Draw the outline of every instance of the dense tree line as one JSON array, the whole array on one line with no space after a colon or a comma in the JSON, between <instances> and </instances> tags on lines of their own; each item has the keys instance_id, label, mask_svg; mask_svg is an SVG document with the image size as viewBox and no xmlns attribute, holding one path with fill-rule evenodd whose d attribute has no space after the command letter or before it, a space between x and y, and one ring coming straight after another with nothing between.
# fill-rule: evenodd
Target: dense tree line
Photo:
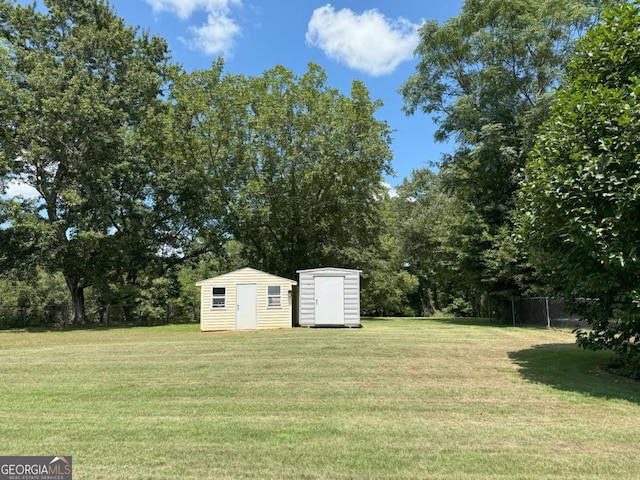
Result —
<instances>
[{"instance_id":1,"label":"dense tree line","mask_svg":"<svg viewBox=\"0 0 640 480\"><path fill-rule=\"evenodd\" d=\"M562 297L573 301L574 307L593 328L577 332L578 343L587 349L613 349L618 355L618 365L623 373L640 379L640 259L639 255L640 227L640 112L637 105L640 94L640 3L630 1L606 12L602 23L591 30L579 43L577 52L570 64L567 81L557 92L551 118L543 126L528 161L519 199L520 206L519 223L524 245L540 279Z\"/></svg>"},{"instance_id":2,"label":"dense tree line","mask_svg":"<svg viewBox=\"0 0 640 480\"><path fill-rule=\"evenodd\" d=\"M407 113L413 114L417 111L433 115L439 125L435 140L454 140L456 148L439 162L438 188L451 195L457 207L451 221L451 231L441 237L440 248L448 250L448 256L439 256L439 262L454 258L448 274L456 274L455 283L464 294L459 298L477 315L492 310L499 316L508 314L508 299L538 286L530 276L530 269L524 257L513 243L513 213L522 170L535 141L538 128L550 115L549 109L555 88L563 81L567 62L573 50L575 40L597 21L606 1L562 0L466 0L459 15L440 25L434 21L426 23L420 30L421 41L416 52L419 60L416 71L401 87ZM431 275L436 280L449 278Z\"/></svg>"},{"instance_id":3,"label":"dense tree line","mask_svg":"<svg viewBox=\"0 0 640 480\"><path fill-rule=\"evenodd\" d=\"M380 279L372 271L387 254L379 232L386 193L382 176L391 173L390 126L374 117L379 106L361 82L354 80L349 97L328 86L325 72L313 63L301 78L279 65L256 78L224 73L222 59L204 71L186 72L171 61L165 40L126 26L105 1L46 0L44 9L3 0L0 4L0 107L0 147L4 189L13 184L28 185L36 195L1 199L0 259L4 279L16 290L15 307L22 312L25 306L46 304L45 295L21 299L36 270L58 286L63 279L68 295L68 321L75 325L117 314L128 322L171 317L180 311L193 315L193 305L178 300L187 290L193 299L195 274L208 276L245 264L293 278L296 269L325 265L353 266L368 271L363 280L366 289L377 290ZM404 274L396 268L389 273L401 280ZM373 305L375 312L400 312Z\"/></svg>"},{"instance_id":4,"label":"dense tree line","mask_svg":"<svg viewBox=\"0 0 640 480\"><path fill-rule=\"evenodd\" d=\"M331 265L363 269L362 311L370 315L506 315L509 298L543 292L568 299L594 329L577 333L581 346L616 350L630 373L640 371L637 253L638 108L638 3L615 0L466 0L459 15L444 23L428 22L421 28L415 73L400 87L407 114L432 114L439 126L434 140L454 140L455 148L431 169L416 169L390 196L382 180L392 173L390 125L374 116L380 106L361 81L354 81L348 96L329 86L324 69L312 63L301 77L281 65L253 77L225 72L222 58L205 70L187 72L172 61L165 41L126 25L104 0L45 0L43 9L0 0L0 160L3 187L26 184L37 194L27 197L1 197L0 284L6 293L0 306L3 326L58 322L164 322L181 318L197 320L197 280L247 265L292 278L297 269Z\"/></svg>"}]
</instances>

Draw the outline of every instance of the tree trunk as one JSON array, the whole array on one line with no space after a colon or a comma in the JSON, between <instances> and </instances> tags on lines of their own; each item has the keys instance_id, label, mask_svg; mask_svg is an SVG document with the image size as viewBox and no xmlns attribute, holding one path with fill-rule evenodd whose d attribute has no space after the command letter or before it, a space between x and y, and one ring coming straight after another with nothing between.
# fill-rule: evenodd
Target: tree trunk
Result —
<instances>
[{"instance_id":1,"label":"tree trunk","mask_svg":"<svg viewBox=\"0 0 640 480\"><path fill-rule=\"evenodd\" d=\"M84 289L85 287L77 280L69 276L65 275L65 279L71 295L73 313L71 323L74 325L84 325L86 321Z\"/></svg>"},{"instance_id":2,"label":"tree trunk","mask_svg":"<svg viewBox=\"0 0 640 480\"><path fill-rule=\"evenodd\" d=\"M108 328L109 326L110 320L110 316L111 306L108 302L105 309L104 324L105 328Z\"/></svg>"}]
</instances>

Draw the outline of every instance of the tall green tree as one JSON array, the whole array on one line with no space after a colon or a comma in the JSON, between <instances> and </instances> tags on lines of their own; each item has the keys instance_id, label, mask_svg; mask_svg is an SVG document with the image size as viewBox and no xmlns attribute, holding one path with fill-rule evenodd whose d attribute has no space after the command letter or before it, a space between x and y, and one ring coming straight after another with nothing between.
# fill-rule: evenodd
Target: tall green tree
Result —
<instances>
[{"instance_id":1,"label":"tall green tree","mask_svg":"<svg viewBox=\"0 0 640 480\"><path fill-rule=\"evenodd\" d=\"M0 115L0 144L5 167L4 186L13 181L28 185L39 194L35 199L14 198L2 202L10 227L3 234L7 243L21 246L38 241L38 262L52 272L62 272L73 302L73 322L85 322L84 292L89 285L104 285L109 279L126 275L131 280L147 261L156 259L161 248L174 254L180 246L175 233L185 227L182 213L181 190L176 190L178 173L163 155L161 115L165 107L163 95L172 70L165 41L125 25L106 2L101 0L45 0L42 10L35 5L23 6L11 0L1 0L0 5L0 67L6 75L0 83L0 105L11 107Z\"/></svg>"},{"instance_id":2,"label":"tall green tree","mask_svg":"<svg viewBox=\"0 0 640 480\"><path fill-rule=\"evenodd\" d=\"M428 169L413 170L410 178L406 179L397 188L397 197L393 199L395 219L395 235L400 246L407 270L419 280L419 286L411 297L419 314L425 316L440 313L468 314L480 312L480 299L474 289L477 282L476 277L469 277L467 272L475 270L468 263L476 257L465 258L469 253L469 248L463 248L461 243L478 223L477 217L443 187L441 177Z\"/></svg>"},{"instance_id":3,"label":"tall green tree","mask_svg":"<svg viewBox=\"0 0 640 480\"><path fill-rule=\"evenodd\" d=\"M362 270L361 279L361 313L366 316L416 316L416 311L411 304L411 297L418 287L418 278L407 270L403 249L404 245L399 234L397 212L395 205L395 199L386 196L379 200L381 211L381 218L377 226L376 241L365 248L358 245L345 249L343 253L347 259L346 264L356 266Z\"/></svg>"},{"instance_id":4,"label":"tall green tree","mask_svg":"<svg viewBox=\"0 0 640 480\"><path fill-rule=\"evenodd\" d=\"M455 140L455 152L444 157L441 166L441 174L448 188L479 217L481 229L474 228L460 248L469 248L466 258L475 258L469 265L479 273L476 288L489 292L499 292L503 295L519 290L509 273L515 266L508 264L513 256L499 251L505 243L505 233L511 235L511 218L520 172L534 141L538 126L549 114L550 94L563 77L565 65L577 38L597 19L605 0L465 0L461 14L439 25L436 21L427 22L420 30L420 43L416 51L419 60L415 72L400 89L404 99L406 112L412 114L417 110L433 115L438 125L435 140Z\"/></svg>"},{"instance_id":5,"label":"tall green tree","mask_svg":"<svg viewBox=\"0 0 640 480\"><path fill-rule=\"evenodd\" d=\"M211 69L183 75L173 87L174 121L182 126L180 147L185 154L197 156L207 176L221 196L225 230L243 245L245 258L253 265L273 273L293 278L297 269L349 262L344 253L349 246L365 248L375 242L380 215L379 199L384 197L383 174L391 172L390 130L387 124L373 117L381 103L371 100L366 87L359 80L353 83L349 97L328 86L325 72L313 63L300 78L280 65L257 77L222 74L222 62L217 62Z\"/></svg>"},{"instance_id":6,"label":"tall green tree","mask_svg":"<svg viewBox=\"0 0 640 480\"><path fill-rule=\"evenodd\" d=\"M532 261L541 277L560 295L569 300L578 300L576 306L593 329L578 332L578 344L591 349L611 349L618 353L627 373L640 378L640 204L640 111L637 106L640 95L640 3L636 0L615 7L604 14L603 22L592 29L580 43L576 56L570 66L567 83L557 94L552 117L543 127L528 161L520 200L522 231Z\"/></svg>"}]
</instances>

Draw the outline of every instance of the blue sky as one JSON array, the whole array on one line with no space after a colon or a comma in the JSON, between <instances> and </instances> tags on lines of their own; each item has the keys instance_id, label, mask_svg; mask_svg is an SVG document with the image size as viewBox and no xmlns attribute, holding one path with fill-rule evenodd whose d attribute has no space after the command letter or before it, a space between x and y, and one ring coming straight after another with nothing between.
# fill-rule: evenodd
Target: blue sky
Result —
<instances>
[{"instance_id":1,"label":"blue sky","mask_svg":"<svg viewBox=\"0 0 640 480\"><path fill-rule=\"evenodd\" d=\"M415 70L416 60L412 53L418 41L417 30L424 21L434 19L441 22L459 14L464 0L337 0L332 3L318 0L109 0L116 12L128 25L136 25L167 40L174 60L188 71L208 68L219 56L224 58L227 72L236 74L259 75L277 65L282 65L300 76L306 71L309 61L318 64L327 72L329 85L348 95L353 79L364 81L373 99L381 99L385 105L377 112L377 118L387 121L394 132L392 145L394 177L386 177L389 186L396 186L415 169L429 166L453 147L433 142L434 126L430 117L419 112L408 118L402 111L402 98L396 91ZM4 195L32 197L39 194L26 184L17 181L9 184Z\"/></svg>"},{"instance_id":2,"label":"blue sky","mask_svg":"<svg viewBox=\"0 0 640 480\"><path fill-rule=\"evenodd\" d=\"M434 125L429 117L419 112L408 118L401 110L402 100L396 89L414 72L416 62L413 51L417 43L417 29L422 22L432 19L442 21L459 14L463 0L337 0L331 3L317 0L110 0L116 11L128 24L137 25L168 40L174 60L188 70L208 68L219 55L225 59L226 71L235 74L258 75L276 65L282 65L300 75L306 71L309 62L318 63L328 73L328 84L348 95L353 79L363 80L374 98L385 102L377 115L378 119L386 120L394 131L392 148L394 153L393 166L397 176L387 179L388 184L397 185L414 169L427 166L452 147L433 142Z\"/></svg>"}]
</instances>

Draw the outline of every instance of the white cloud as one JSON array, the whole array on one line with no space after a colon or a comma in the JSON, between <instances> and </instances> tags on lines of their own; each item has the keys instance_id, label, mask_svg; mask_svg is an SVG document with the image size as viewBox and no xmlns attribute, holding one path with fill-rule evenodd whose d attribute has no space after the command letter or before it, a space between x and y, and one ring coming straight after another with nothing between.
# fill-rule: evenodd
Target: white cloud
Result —
<instances>
[{"instance_id":1,"label":"white cloud","mask_svg":"<svg viewBox=\"0 0 640 480\"><path fill-rule=\"evenodd\" d=\"M213 14L209 14L207 23L200 27L191 27L190 30L194 35L193 40L187 42L187 43L209 55L216 55L222 53L228 56L233 46L233 39L241 30L230 18Z\"/></svg>"},{"instance_id":2,"label":"white cloud","mask_svg":"<svg viewBox=\"0 0 640 480\"><path fill-rule=\"evenodd\" d=\"M40 194L36 189L25 183L20 180L14 179L7 184L4 196L5 198L9 198L22 197L26 199L35 199L40 198Z\"/></svg>"},{"instance_id":3,"label":"white cloud","mask_svg":"<svg viewBox=\"0 0 640 480\"><path fill-rule=\"evenodd\" d=\"M383 186L387 189L388 196L391 198L396 198L399 196L395 188L390 185L390 184L386 182L382 182Z\"/></svg>"},{"instance_id":4,"label":"white cloud","mask_svg":"<svg viewBox=\"0 0 640 480\"><path fill-rule=\"evenodd\" d=\"M412 23L404 18L389 19L375 9L368 10L359 15L348 9L343 9L336 12L332 5L328 4L315 10L309 22L306 37L307 43L320 49L329 57L354 69L376 76L391 74L399 64L412 58L413 52L418 45L419 39L417 31L420 25Z\"/></svg>"},{"instance_id":5,"label":"white cloud","mask_svg":"<svg viewBox=\"0 0 640 480\"><path fill-rule=\"evenodd\" d=\"M195 12L204 11L207 15L207 23L197 27L190 27L193 37L189 39L181 39L192 48L200 50L209 55L217 55L222 54L226 56L230 55L234 39L240 32L240 28L231 16L231 6L242 6L242 0L146 0L152 7L155 12L168 12L176 14L181 20L188 20Z\"/></svg>"}]
</instances>

